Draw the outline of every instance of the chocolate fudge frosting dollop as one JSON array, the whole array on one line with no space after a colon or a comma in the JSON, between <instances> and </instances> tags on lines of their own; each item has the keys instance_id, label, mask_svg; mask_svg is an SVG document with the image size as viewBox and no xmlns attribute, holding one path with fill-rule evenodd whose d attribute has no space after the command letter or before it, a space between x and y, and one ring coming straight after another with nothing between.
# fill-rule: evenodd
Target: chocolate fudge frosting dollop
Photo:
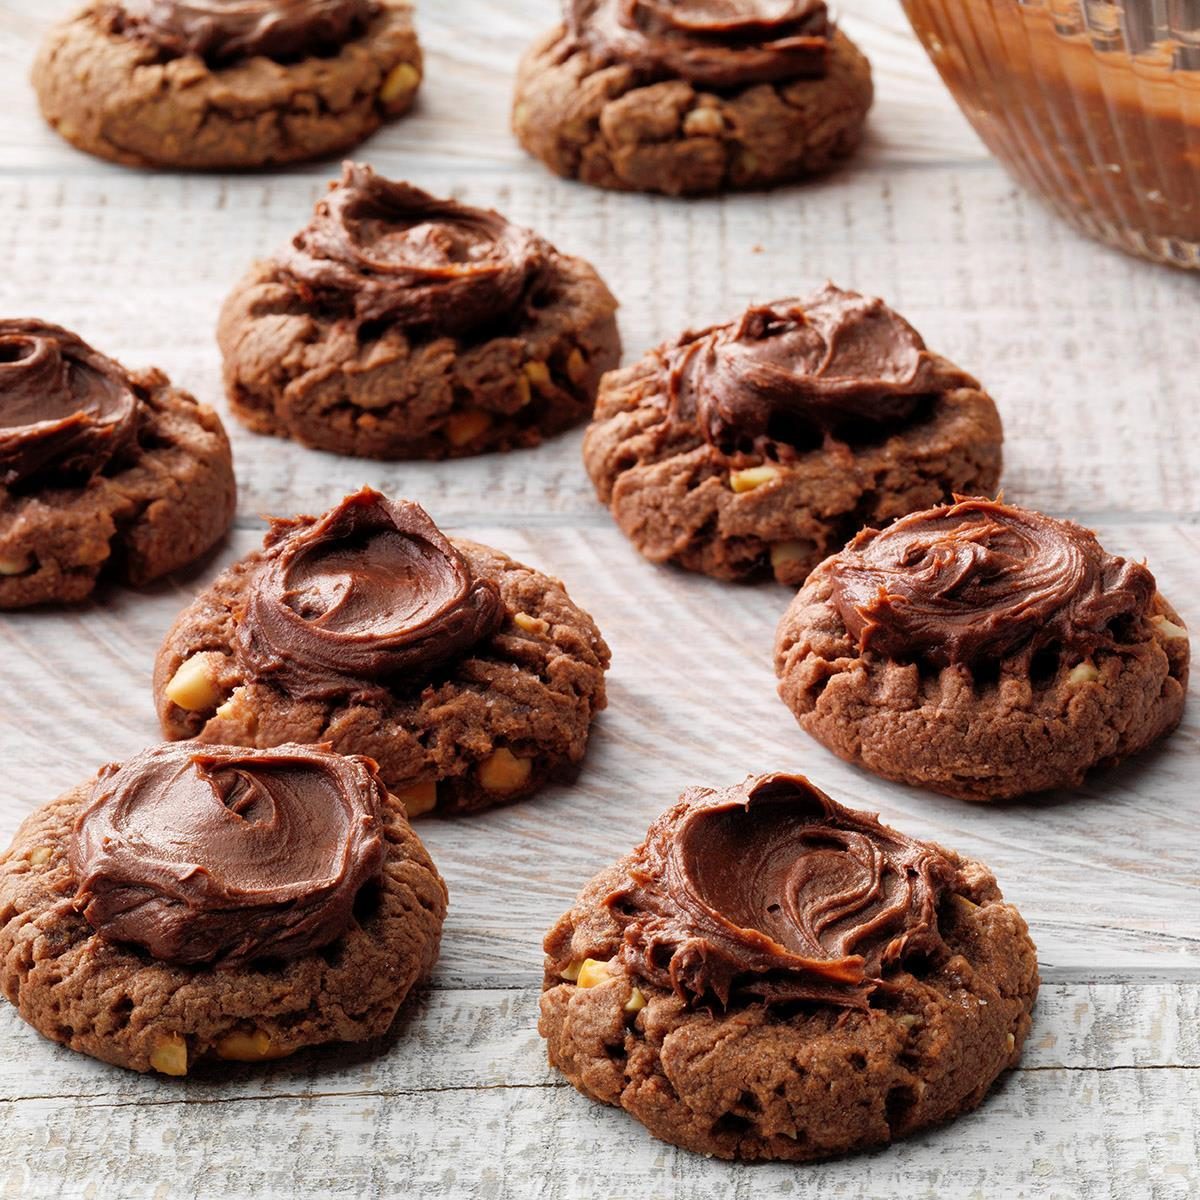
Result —
<instances>
[{"instance_id":1,"label":"chocolate fudge frosting dollop","mask_svg":"<svg viewBox=\"0 0 1200 1200\"><path fill-rule=\"evenodd\" d=\"M603 59L623 63L653 76L676 77L706 87L732 87L824 76L831 28L824 0L567 0L567 27L575 41Z\"/></svg>"},{"instance_id":2,"label":"chocolate fudge frosting dollop","mask_svg":"<svg viewBox=\"0 0 1200 1200\"><path fill-rule=\"evenodd\" d=\"M650 828L645 842L634 852L625 882L605 900L625 930L621 955L627 970L654 985L669 988L692 1005L749 998L775 1002L807 1000L863 1008L884 974L915 955L930 963L945 953L936 915L940 896L955 878L955 867L937 847L910 839L882 825L875 816L840 806L800 776L773 773L721 791L693 788Z\"/></svg>"},{"instance_id":3,"label":"chocolate fudge frosting dollop","mask_svg":"<svg viewBox=\"0 0 1200 1200\"><path fill-rule=\"evenodd\" d=\"M821 445L827 436L852 441L914 418L926 399L951 387L974 385L974 380L932 356L917 332L884 302L828 285L809 297L750 307L738 321L686 337L666 354L669 397L677 419L696 421L708 442L725 454L744 452L786 459L798 451Z\"/></svg>"},{"instance_id":4,"label":"chocolate fudge frosting dollop","mask_svg":"<svg viewBox=\"0 0 1200 1200\"><path fill-rule=\"evenodd\" d=\"M77 336L57 326L34 320L1 320L0 325L0 484L10 487L44 476L86 478L98 471L136 438L139 403L129 376L119 364L94 350Z\"/></svg>"},{"instance_id":5,"label":"chocolate fudge frosting dollop","mask_svg":"<svg viewBox=\"0 0 1200 1200\"><path fill-rule=\"evenodd\" d=\"M196 54L217 67L259 55L286 63L307 56L334 53L346 43L362 34L378 7L374 0L114 0L107 4L107 27L115 34L142 39L174 57Z\"/></svg>"},{"instance_id":6,"label":"chocolate fudge frosting dollop","mask_svg":"<svg viewBox=\"0 0 1200 1200\"><path fill-rule=\"evenodd\" d=\"M383 321L455 335L494 321L506 320L520 303L527 285L544 267L550 248L531 231L510 223L499 213L438 199L406 183L385 180L367 166L346 163L342 178L317 205L313 219L278 262L281 270L307 300L331 302L349 307L360 321Z\"/></svg>"},{"instance_id":7,"label":"chocolate fudge frosting dollop","mask_svg":"<svg viewBox=\"0 0 1200 1200\"><path fill-rule=\"evenodd\" d=\"M174 743L154 748L100 772L90 802L74 823L68 857L77 887L75 905L105 940L136 944L160 960L179 965L206 963L236 965L263 958L292 959L331 943L349 927L359 889L380 877L385 854L379 819L385 791L370 759L345 757L315 747L287 746L266 750Z\"/></svg>"},{"instance_id":8,"label":"chocolate fudge frosting dollop","mask_svg":"<svg viewBox=\"0 0 1200 1200\"><path fill-rule=\"evenodd\" d=\"M864 529L832 562L832 599L846 627L862 648L903 662L921 659L938 667L1000 658L1018 651L1029 656L1051 646L1077 656L1114 643L1113 621L1147 616L1156 587L1152 574L1145 566L1106 554L1093 533L1077 524L987 499L961 499L954 503L905 517L883 531Z\"/></svg>"},{"instance_id":9,"label":"chocolate fudge frosting dollop","mask_svg":"<svg viewBox=\"0 0 1200 1200\"><path fill-rule=\"evenodd\" d=\"M349 496L323 517L273 521L262 560L251 572L242 609L236 614L235 654L249 676L275 685L298 699L378 695L385 684L422 676L490 636L504 620L505 608L495 581L474 577L468 563L416 503L390 500L368 488Z\"/></svg>"}]
</instances>

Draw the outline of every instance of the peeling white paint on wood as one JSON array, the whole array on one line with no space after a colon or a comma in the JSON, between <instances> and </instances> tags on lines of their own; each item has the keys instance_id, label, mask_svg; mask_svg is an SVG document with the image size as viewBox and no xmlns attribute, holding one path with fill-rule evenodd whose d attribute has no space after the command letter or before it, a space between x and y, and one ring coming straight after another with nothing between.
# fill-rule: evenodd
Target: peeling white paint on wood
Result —
<instances>
[{"instance_id":1,"label":"peeling white paint on wood","mask_svg":"<svg viewBox=\"0 0 1200 1200\"><path fill-rule=\"evenodd\" d=\"M443 465L361 463L250 435L232 424L241 490L238 531L209 564L140 595L115 590L87 609L0 617L2 840L34 806L157 737L148 687L154 648L190 593L258 540L260 512L318 511L362 482L420 499L442 523L562 577L613 643L611 701L578 784L509 810L420 826L453 892L443 956L433 980L381 1048L317 1052L295 1061L178 1082L131 1076L49 1046L6 1011L0 1014L0 1196L181 1196L710 1197L714 1196L1183 1197L1200 1192L1200 860L1195 851L1200 725L1195 703L1169 745L1070 796L984 809L883 783L841 764L803 736L772 693L771 636L787 594L774 586L735 588L651 567L636 556L595 501L579 462L578 432L532 452ZM979 375L998 400L1007 427L1005 489L1009 498L1092 523L1110 549L1146 559L1187 621L1200 623L1200 417L1195 279L1124 258L1063 229L991 163L945 94L891 0L845 0L846 27L874 60L879 96L864 154L830 180L767 194L688 203L603 193L555 180L523 156L506 131L507 92L516 55L555 12L551 0L425 0L419 19L430 67L419 110L359 151L384 172L501 209L597 264L618 296L629 356L688 326L831 279L890 299L938 349ZM837 797L986 860L1029 920L1047 979L1024 1064L974 1116L881 1153L810 1168L733 1168L660 1146L628 1119L581 1099L546 1067L535 1028L541 934L591 872L631 845L682 787L774 768L803 769ZM222 405L213 327L222 296L254 255L281 243L303 222L334 163L260 176L161 176L114 168L74 152L41 126L25 78L40 30L70 3L0 0L0 312L59 320L132 365L157 364L205 400Z\"/></svg>"}]
</instances>

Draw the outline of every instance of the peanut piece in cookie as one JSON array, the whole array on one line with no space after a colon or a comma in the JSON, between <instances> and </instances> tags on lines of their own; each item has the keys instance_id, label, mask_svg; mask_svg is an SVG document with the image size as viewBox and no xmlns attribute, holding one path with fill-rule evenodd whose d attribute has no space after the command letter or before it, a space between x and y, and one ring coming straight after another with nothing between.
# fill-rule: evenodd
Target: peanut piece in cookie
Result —
<instances>
[{"instance_id":1,"label":"peanut piece in cookie","mask_svg":"<svg viewBox=\"0 0 1200 1200\"><path fill-rule=\"evenodd\" d=\"M407 814L411 818L431 811L437 806L437 785L435 780L427 780L413 784L394 793L396 797L404 804Z\"/></svg>"},{"instance_id":2,"label":"peanut piece in cookie","mask_svg":"<svg viewBox=\"0 0 1200 1200\"><path fill-rule=\"evenodd\" d=\"M185 1039L177 1034L172 1034L161 1039L150 1054L150 1063L154 1070L165 1075L180 1077L186 1076L188 1069L188 1051Z\"/></svg>"},{"instance_id":3,"label":"peanut piece in cookie","mask_svg":"<svg viewBox=\"0 0 1200 1200\"><path fill-rule=\"evenodd\" d=\"M516 791L528 783L532 770L531 759L518 757L505 747L500 747L479 764L478 775L481 786L487 791L501 793Z\"/></svg>"},{"instance_id":4,"label":"peanut piece in cookie","mask_svg":"<svg viewBox=\"0 0 1200 1200\"><path fill-rule=\"evenodd\" d=\"M379 94L379 100L386 108L406 108L422 77L415 67L407 63L401 63L392 69L387 76Z\"/></svg>"},{"instance_id":5,"label":"peanut piece in cookie","mask_svg":"<svg viewBox=\"0 0 1200 1200\"><path fill-rule=\"evenodd\" d=\"M166 698L177 706L189 711L201 712L215 709L223 697L223 691L218 685L215 678L219 656L208 652L201 652L185 660L177 670L165 689Z\"/></svg>"},{"instance_id":6,"label":"peanut piece in cookie","mask_svg":"<svg viewBox=\"0 0 1200 1200\"><path fill-rule=\"evenodd\" d=\"M218 1042L215 1047L217 1055L224 1060L242 1062L257 1062L280 1058L290 1053L288 1048L276 1045L265 1031L255 1030L249 1033L241 1032L229 1034Z\"/></svg>"},{"instance_id":7,"label":"peanut piece in cookie","mask_svg":"<svg viewBox=\"0 0 1200 1200\"><path fill-rule=\"evenodd\" d=\"M730 472L730 487L736 493L744 493L755 489L779 477L780 473L779 468L768 464L757 466Z\"/></svg>"},{"instance_id":8,"label":"peanut piece in cookie","mask_svg":"<svg viewBox=\"0 0 1200 1200\"><path fill-rule=\"evenodd\" d=\"M448 441L456 447L464 446L485 432L491 426L492 418L490 414L480 409L466 409L460 412L452 413L446 421L445 430Z\"/></svg>"}]
</instances>

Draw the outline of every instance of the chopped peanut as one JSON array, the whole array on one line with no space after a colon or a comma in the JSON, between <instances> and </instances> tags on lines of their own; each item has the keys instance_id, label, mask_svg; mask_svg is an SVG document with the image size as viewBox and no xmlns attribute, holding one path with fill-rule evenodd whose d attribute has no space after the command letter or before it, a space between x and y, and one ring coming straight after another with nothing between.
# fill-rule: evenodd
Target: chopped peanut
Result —
<instances>
[{"instance_id":1,"label":"chopped peanut","mask_svg":"<svg viewBox=\"0 0 1200 1200\"><path fill-rule=\"evenodd\" d=\"M1085 662L1079 664L1072 669L1068 676L1068 684L1080 684L1099 680L1100 674L1096 667L1090 662Z\"/></svg>"},{"instance_id":2,"label":"chopped peanut","mask_svg":"<svg viewBox=\"0 0 1200 1200\"><path fill-rule=\"evenodd\" d=\"M545 620L526 613L521 612L514 615L513 621L516 626L526 632L542 634L548 631L550 625Z\"/></svg>"},{"instance_id":3,"label":"chopped peanut","mask_svg":"<svg viewBox=\"0 0 1200 1200\"><path fill-rule=\"evenodd\" d=\"M588 958L583 961L580 967L576 984L581 988L591 988L609 979L612 975L611 965L609 961L601 961Z\"/></svg>"},{"instance_id":4,"label":"chopped peanut","mask_svg":"<svg viewBox=\"0 0 1200 1200\"><path fill-rule=\"evenodd\" d=\"M243 1062L256 1062L285 1057L290 1051L286 1048L275 1045L264 1031L256 1030L250 1033L232 1033L220 1040L215 1047L217 1055L224 1060Z\"/></svg>"},{"instance_id":5,"label":"chopped peanut","mask_svg":"<svg viewBox=\"0 0 1200 1200\"><path fill-rule=\"evenodd\" d=\"M633 986L630 996L623 1006L625 1012L633 1014L645 1007L646 1003L646 998L640 988Z\"/></svg>"},{"instance_id":6,"label":"chopped peanut","mask_svg":"<svg viewBox=\"0 0 1200 1200\"><path fill-rule=\"evenodd\" d=\"M179 1034L172 1034L160 1040L151 1053L150 1062L153 1069L163 1074L173 1076L186 1076L188 1068L188 1054L186 1041Z\"/></svg>"},{"instance_id":7,"label":"chopped peanut","mask_svg":"<svg viewBox=\"0 0 1200 1200\"><path fill-rule=\"evenodd\" d=\"M567 374L574 383L581 384L586 377L588 368L586 360L579 349L575 348L571 350L566 363Z\"/></svg>"},{"instance_id":8,"label":"chopped peanut","mask_svg":"<svg viewBox=\"0 0 1200 1200\"><path fill-rule=\"evenodd\" d=\"M1179 639L1188 639L1189 634L1186 628L1161 615L1157 615L1151 619L1161 636L1168 640Z\"/></svg>"},{"instance_id":9,"label":"chopped peanut","mask_svg":"<svg viewBox=\"0 0 1200 1200\"><path fill-rule=\"evenodd\" d=\"M51 847L47 846L38 846L31 851L29 857L30 864L35 867L44 865L51 860L53 852Z\"/></svg>"},{"instance_id":10,"label":"chopped peanut","mask_svg":"<svg viewBox=\"0 0 1200 1200\"><path fill-rule=\"evenodd\" d=\"M505 747L499 747L480 763L478 773L480 783L485 790L500 793L516 791L528 782L532 769L531 759L519 758Z\"/></svg>"},{"instance_id":11,"label":"chopped peanut","mask_svg":"<svg viewBox=\"0 0 1200 1200\"><path fill-rule=\"evenodd\" d=\"M411 818L432 811L437 805L437 785L435 780L426 780L411 785L395 792L395 796L404 804L407 814Z\"/></svg>"},{"instance_id":12,"label":"chopped peanut","mask_svg":"<svg viewBox=\"0 0 1200 1200\"><path fill-rule=\"evenodd\" d=\"M219 656L210 652L201 652L185 660L179 667L165 689L166 698L175 705L189 711L201 712L215 709L222 698L222 692L215 680L216 666Z\"/></svg>"},{"instance_id":13,"label":"chopped peanut","mask_svg":"<svg viewBox=\"0 0 1200 1200\"><path fill-rule=\"evenodd\" d=\"M483 410L475 409L466 409L459 412L451 413L446 422L445 429L447 438L453 446L460 447L469 443L484 433L492 423L492 416Z\"/></svg>"},{"instance_id":14,"label":"chopped peanut","mask_svg":"<svg viewBox=\"0 0 1200 1200\"><path fill-rule=\"evenodd\" d=\"M730 472L730 486L735 493L744 493L755 489L771 481L780 475L780 468L767 464Z\"/></svg>"},{"instance_id":15,"label":"chopped peanut","mask_svg":"<svg viewBox=\"0 0 1200 1200\"><path fill-rule=\"evenodd\" d=\"M395 107L405 104L419 85L422 76L415 67L407 63L401 63L394 67L387 76L379 94L380 101L387 107Z\"/></svg>"},{"instance_id":16,"label":"chopped peanut","mask_svg":"<svg viewBox=\"0 0 1200 1200\"><path fill-rule=\"evenodd\" d=\"M25 573L33 563L30 555L21 555L0 557L0 576L16 576Z\"/></svg>"}]
</instances>

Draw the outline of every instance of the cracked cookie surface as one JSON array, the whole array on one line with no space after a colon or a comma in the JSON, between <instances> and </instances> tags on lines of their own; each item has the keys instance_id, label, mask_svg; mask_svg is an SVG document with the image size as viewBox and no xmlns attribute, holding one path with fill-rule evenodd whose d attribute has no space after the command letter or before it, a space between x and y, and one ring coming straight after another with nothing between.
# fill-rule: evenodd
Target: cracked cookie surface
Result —
<instances>
[{"instance_id":1,"label":"cracked cookie surface","mask_svg":"<svg viewBox=\"0 0 1200 1200\"><path fill-rule=\"evenodd\" d=\"M364 165L348 164L292 247L254 265L225 301L218 326L227 395L233 412L255 432L293 438L315 448L379 459L441 459L530 446L580 423L590 415L600 377L620 359L616 301L589 262L559 252L535 234L491 211L438 199L404 183L386 180Z\"/></svg>"},{"instance_id":2,"label":"cracked cookie surface","mask_svg":"<svg viewBox=\"0 0 1200 1200\"><path fill-rule=\"evenodd\" d=\"M574 44L565 26L559 26L529 48L518 69L511 124L520 144L557 174L597 186L679 195L696 195L732 189L765 187L827 171L856 150L873 96L869 62L842 32L833 34L825 77L758 83L737 88L714 88L682 79L658 78L621 62L611 63Z\"/></svg>"},{"instance_id":3,"label":"cracked cookie surface","mask_svg":"<svg viewBox=\"0 0 1200 1200\"><path fill-rule=\"evenodd\" d=\"M81 150L128 166L197 169L236 169L288 163L336 154L360 143L388 119L402 115L411 106L421 79L422 60L408 5L400 0L382 0L364 32L328 55L278 62L262 55L211 65L195 53L171 56L144 39L113 33L107 16L112 5L99 0L50 30L33 67L33 81L44 117L59 134Z\"/></svg>"},{"instance_id":4,"label":"cracked cookie surface","mask_svg":"<svg viewBox=\"0 0 1200 1200\"><path fill-rule=\"evenodd\" d=\"M1106 612L1103 592L1098 607L1114 627L1091 645L1072 649L1070 637L1055 636L1039 649L1024 642L988 651L979 661L931 661L912 636L910 652L900 655L894 631L886 644L873 632L866 647L849 629L837 602L835 574L854 544L814 569L778 625L775 655L779 694L802 728L833 752L884 777L972 801L1001 800L1049 789L1078 787L1092 769L1114 765L1167 735L1181 719L1189 672L1189 635L1172 607L1154 588L1153 578L1138 564L1124 564L1147 576L1146 599L1131 613ZM974 625L989 630L1001 624L997 615L980 609ZM1057 561L1044 568L1047 579L1063 582L1067 570ZM988 551L975 545L971 552L987 571ZM1042 619L1037 629L1056 633L1050 621ZM984 506L972 500L949 510ZM922 513L890 527L897 531ZM996 579L1012 578L1012 564Z\"/></svg>"},{"instance_id":5,"label":"cracked cookie surface","mask_svg":"<svg viewBox=\"0 0 1200 1200\"><path fill-rule=\"evenodd\" d=\"M869 523L884 523L960 492L990 492L999 482L1003 434L995 403L975 380L943 357L928 351L914 330L882 303L829 285L806 299L756 306L732 323L683 335L604 377L583 445L583 460L598 497L640 552L655 563L669 563L730 581L770 574L781 582L797 586L820 561ZM830 379L827 369L838 364L837 345L851 346L844 374ZM874 370L893 356L905 365L903 378ZM712 378L692 387L685 372L697 361ZM903 402L905 409L873 421L870 413ZM811 337L818 311L827 322L822 341ZM886 340L862 355L867 337L882 330ZM708 366L708 352L732 352L727 363ZM892 334L904 337L904 358L897 356ZM788 340L810 337L798 351ZM700 392L698 403L685 392Z\"/></svg>"},{"instance_id":6,"label":"cracked cookie surface","mask_svg":"<svg viewBox=\"0 0 1200 1200\"><path fill-rule=\"evenodd\" d=\"M237 612L242 610L261 554L254 554L226 571L179 616L157 656L153 690L163 731L171 738L198 737L201 741L264 747L287 742L328 743L342 753L367 755L378 762L384 782L416 811L468 811L527 797L552 778L570 778L583 762L593 718L606 704L604 679L610 652L593 620L570 599L561 583L490 548L461 540L452 541L475 577L494 580L504 607L500 628L461 657L369 697L298 699L270 681L247 678L236 654ZM210 685L198 709L180 707L167 693L181 666L203 654Z\"/></svg>"},{"instance_id":7,"label":"cracked cookie surface","mask_svg":"<svg viewBox=\"0 0 1200 1200\"><path fill-rule=\"evenodd\" d=\"M379 815L386 850L382 878L368 902L359 903L346 931L333 943L288 961L266 961L225 968L173 965L128 944L106 941L74 906L76 885L67 850L77 820L91 800L93 784L87 782L34 812L22 825L0 863L0 989L24 1019L45 1036L76 1051L133 1070L181 1074L202 1060L256 1061L281 1057L307 1046L377 1037L387 1032L404 997L436 961L447 900L445 886L396 798L388 797Z\"/></svg>"},{"instance_id":8,"label":"cracked cookie surface","mask_svg":"<svg viewBox=\"0 0 1200 1200\"><path fill-rule=\"evenodd\" d=\"M933 864L938 878L933 924L917 953L888 953L865 1003L840 1002L825 983L831 999L776 1001L740 991L723 1004L711 997L698 1003L668 982L665 965L674 947L670 977L691 980L730 948L730 937L782 961L795 949L788 934L786 951L760 923L746 930L724 906L707 942L698 924L730 883L728 870L716 863L701 886L707 903L682 914L670 902L689 870L705 876L694 842L658 875L647 853L652 841L698 806L745 788L720 793L694 788L652 827L647 843L596 876L548 933L539 1030L546 1041L550 1061L583 1095L626 1111L657 1137L693 1151L726 1159L808 1161L868 1148L951 1119L978 1106L1000 1074L1018 1063L1038 988L1036 953L1023 918L1003 897L989 869L941 847L908 841L918 855ZM836 831L815 836L810 853L785 876L797 889L760 896L777 902L758 917L779 923L773 912L824 893L823 873L835 876ZM833 942L863 901L890 906L901 870L882 891L847 887L823 937ZM893 908L861 918L885 942L898 932ZM870 873L879 860L868 853L850 865L850 878ZM650 879L667 889L654 892L650 913L640 906ZM870 815L841 810L858 820L870 841ZM758 890L767 876L758 868L747 886ZM736 842L762 866L744 834ZM691 953L691 962L675 976L675 961ZM766 977L780 982L786 973L777 969ZM908 840L882 827L892 842ZM644 966L664 981L647 981ZM643 945L651 956L639 967Z\"/></svg>"},{"instance_id":9,"label":"cracked cookie surface","mask_svg":"<svg viewBox=\"0 0 1200 1200\"><path fill-rule=\"evenodd\" d=\"M139 587L196 560L220 542L232 523L237 498L229 441L216 413L176 388L157 370L128 372L138 404L137 432L130 450L82 483L57 481L36 487L0 488L0 608L81 601L93 592L102 576Z\"/></svg>"}]
</instances>

